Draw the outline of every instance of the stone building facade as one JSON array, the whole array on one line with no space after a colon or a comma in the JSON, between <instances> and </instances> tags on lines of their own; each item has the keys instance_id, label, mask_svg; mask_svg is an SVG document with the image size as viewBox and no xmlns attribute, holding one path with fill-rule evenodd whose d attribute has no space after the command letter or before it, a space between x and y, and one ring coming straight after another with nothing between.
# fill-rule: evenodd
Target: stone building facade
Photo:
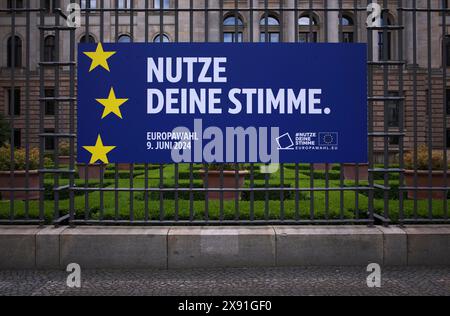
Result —
<instances>
[{"instance_id":1,"label":"stone building facade","mask_svg":"<svg viewBox=\"0 0 450 316\"><path fill-rule=\"evenodd\" d=\"M412 150L415 144L432 143L433 148L446 149L448 142L448 116L450 109L447 105L450 94L447 70L449 63L447 38L449 17L439 10L446 1L432 0L432 10L413 11L410 0L404 0L403 10L398 9L398 0L377 0L384 10L380 24L390 26L386 31L377 28L368 31L366 25L368 0L133 0L78 0L83 10L81 17L81 26L75 30L75 44L83 41L122 42L205 42L261 42L329 42L368 42L369 72L369 89L373 88L374 99L369 100L368 108L373 117L371 128L380 135L372 136L376 161L382 161L384 150L388 150L391 159L396 160L404 135L404 150ZM51 152L57 145L52 133L68 133L76 122L70 117L71 109L76 114L76 103L67 102L71 80L68 65L48 66L55 61L69 62L71 57L70 33L62 27L59 32L48 28L55 25L66 26L65 21L54 8L62 8L64 14L70 0L5 0L0 3L0 111L13 124L15 145L19 147L24 145L39 146L41 137L43 148ZM427 9L427 0L416 0L417 8ZM13 13L7 10L15 7L19 9ZM20 10L26 6L34 10ZM379 61L388 61L384 67Z\"/></svg>"}]
</instances>

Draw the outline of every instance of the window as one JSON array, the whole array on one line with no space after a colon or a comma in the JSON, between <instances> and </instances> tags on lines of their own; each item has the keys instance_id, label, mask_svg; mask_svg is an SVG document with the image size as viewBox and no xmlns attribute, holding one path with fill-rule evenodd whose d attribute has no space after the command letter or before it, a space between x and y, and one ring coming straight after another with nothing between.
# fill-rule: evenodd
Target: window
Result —
<instances>
[{"instance_id":1,"label":"window","mask_svg":"<svg viewBox=\"0 0 450 316\"><path fill-rule=\"evenodd\" d=\"M341 19L341 25L344 26L353 26L353 20L350 16L346 15L343 15Z\"/></svg>"},{"instance_id":2,"label":"window","mask_svg":"<svg viewBox=\"0 0 450 316\"><path fill-rule=\"evenodd\" d=\"M47 36L44 41L44 61L47 62L51 62L56 60L56 53L55 40L55 36L51 35L49 36Z\"/></svg>"},{"instance_id":3,"label":"window","mask_svg":"<svg viewBox=\"0 0 450 316\"><path fill-rule=\"evenodd\" d=\"M352 17L350 15L344 14L341 19L342 37L341 41L345 43L350 43L354 42L354 25Z\"/></svg>"},{"instance_id":4,"label":"window","mask_svg":"<svg viewBox=\"0 0 450 316\"><path fill-rule=\"evenodd\" d=\"M226 43L232 43L239 42L243 42L243 36L242 32L238 32L237 34L233 32L224 32L223 41Z\"/></svg>"},{"instance_id":5,"label":"window","mask_svg":"<svg viewBox=\"0 0 450 316\"><path fill-rule=\"evenodd\" d=\"M313 25L311 26L317 25L317 23L314 18L314 17L310 16L312 17L305 15L307 16L301 16L298 21L299 26L308 26Z\"/></svg>"},{"instance_id":6,"label":"window","mask_svg":"<svg viewBox=\"0 0 450 316\"><path fill-rule=\"evenodd\" d=\"M391 55L392 48L391 45L392 41L392 37L391 32L387 32L386 35L387 39L385 42L385 37L383 32L379 32L378 35L379 41L378 39L379 55L379 60L390 60L392 56ZM386 41L386 49L384 44Z\"/></svg>"},{"instance_id":7,"label":"window","mask_svg":"<svg viewBox=\"0 0 450 316\"><path fill-rule=\"evenodd\" d=\"M21 93L20 88L14 88L14 93L12 93L12 89L11 88L7 88L7 96L8 114L17 116L20 115L21 105ZM12 109L13 113L10 113Z\"/></svg>"},{"instance_id":8,"label":"window","mask_svg":"<svg viewBox=\"0 0 450 316\"><path fill-rule=\"evenodd\" d=\"M302 43L317 42L318 40L318 30L319 28L317 18L312 14L304 14L298 19L299 31L299 42Z\"/></svg>"},{"instance_id":9,"label":"window","mask_svg":"<svg viewBox=\"0 0 450 316\"><path fill-rule=\"evenodd\" d=\"M162 40L163 43L167 43L171 41L170 40L168 36L164 34L163 34L161 38L161 35L157 35L153 40L154 43L161 43Z\"/></svg>"},{"instance_id":10,"label":"window","mask_svg":"<svg viewBox=\"0 0 450 316\"><path fill-rule=\"evenodd\" d=\"M276 32L268 32L267 34L265 33L261 33L260 36L260 42L263 42L276 43L280 41L280 33Z\"/></svg>"},{"instance_id":11,"label":"window","mask_svg":"<svg viewBox=\"0 0 450 316\"><path fill-rule=\"evenodd\" d=\"M21 129L16 129L16 127L13 131L13 142L11 140L10 143L14 143L13 144L14 148L20 148L21 146Z\"/></svg>"},{"instance_id":12,"label":"window","mask_svg":"<svg viewBox=\"0 0 450 316\"><path fill-rule=\"evenodd\" d=\"M223 40L225 43L238 42L243 42L243 36L244 24L241 18L233 15L225 18L223 22L224 33L223 36Z\"/></svg>"},{"instance_id":13,"label":"window","mask_svg":"<svg viewBox=\"0 0 450 316\"><path fill-rule=\"evenodd\" d=\"M44 147L46 151L53 151L55 148L55 138L52 136L45 136L44 139ZM53 129L44 129L44 133L47 134L51 134L55 133L55 130Z\"/></svg>"},{"instance_id":14,"label":"window","mask_svg":"<svg viewBox=\"0 0 450 316\"><path fill-rule=\"evenodd\" d=\"M446 89L446 114L449 115L450 115L450 89Z\"/></svg>"},{"instance_id":15,"label":"window","mask_svg":"<svg viewBox=\"0 0 450 316\"><path fill-rule=\"evenodd\" d=\"M85 34L84 36L81 37L79 42L82 43L94 43L96 42L93 36L92 35L88 35L87 38Z\"/></svg>"},{"instance_id":16,"label":"window","mask_svg":"<svg viewBox=\"0 0 450 316\"><path fill-rule=\"evenodd\" d=\"M13 8L19 9L24 8L23 1L24 0L8 0L7 3L7 8L10 9L15 9Z\"/></svg>"},{"instance_id":17,"label":"window","mask_svg":"<svg viewBox=\"0 0 450 316\"><path fill-rule=\"evenodd\" d=\"M391 60L392 58L392 33L389 31L382 31L378 32L378 52L379 60ZM386 18L381 18L381 25L383 26L387 26L392 25L392 23L391 19L388 15Z\"/></svg>"},{"instance_id":18,"label":"window","mask_svg":"<svg viewBox=\"0 0 450 316\"><path fill-rule=\"evenodd\" d=\"M22 41L18 36L12 37L12 36L8 38L7 43L7 66L11 68L14 67L18 68L22 66Z\"/></svg>"},{"instance_id":19,"label":"window","mask_svg":"<svg viewBox=\"0 0 450 316\"><path fill-rule=\"evenodd\" d=\"M400 123L400 104L399 100L389 100L387 103L388 127L399 127ZM388 95L390 97L397 97L399 96L398 92L389 92Z\"/></svg>"},{"instance_id":20,"label":"window","mask_svg":"<svg viewBox=\"0 0 450 316\"><path fill-rule=\"evenodd\" d=\"M263 16L261 20L260 21L260 42L266 42L273 43L280 42L280 25L279 21L277 17L273 15L269 15L267 16Z\"/></svg>"},{"instance_id":21,"label":"window","mask_svg":"<svg viewBox=\"0 0 450 316\"><path fill-rule=\"evenodd\" d=\"M118 42L121 43L128 43L132 41L132 38L128 35L120 35L118 39Z\"/></svg>"},{"instance_id":22,"label":"window","mask_svg":"<svg viewBox=\"0 0 450 316\"><path fill-rule=\"evenodd\" d=\"M343 35L342 42L347 43L352 43L354 42L354 38L353 34L355 33L351 32L343 32Z\"/></svg>"},{"instance_id":23,"label":"window","mask_svg":"<svg viewBox=\"0 0 450 316\"><path fill-rule=\"evenodd\" d=\"M118 0L118 8L121 9L127 9L131 8L131 6L130 1L132 0Z\"/></svg>"},{"instance_id":24,"label":"window","mask_svg":"<svg viewBox=\"0 0 450 316\"><path fill-rule=\"evenodd\" d=\"M161 4L162 2L163 7L162 7L163 9L167 9L170 8L170 0L154 0L154 8L157 9L161 9Z\"/></svg>"},{"instance_id":25,"label":"window","mask_svg":"<svg viewBox=\"0 0 450 316\"><path fill-rule=\"evenodd\" d=\"M389 145L398 146L400 143L400 137L398 136L390 136L389 139Z\"/></svg>"},{"instance_id":26,"label":"window","mask_svg":"<svg viewBox=\"0 0 450 316\"><path fill-rule=\"evenodd\" d=\"M224 26L243 26L243 23L241 17L229 16L224 19Z\"/></svg>"},{"instance_id":27,"label":"window","mask_svg":"<svg viewBox=\"0 0 450 316\"><path fill-rule=\"evenodd\" d=\"M97 6L97 0L81 0L80 4L81 8L81 9L96 8Z\"/></svg>"},{"instance_id":28,"label":"window","mask_svg":"<svg viewBox=\"0 0 450 316\"><path fill-rule=\"evenodd\" d=\"M446 35L444 39L444 43L445 47L444 54L447 56L444 56L446 62L446 66L449 67L450 67L450 36L448 35Z\"/></svg>"},{"instance_id":29,"label":"window","mask_svg":"<svg viewBox=\"0 0 450 316\"><path fill-rule=\"evenodd\" d=\"M315 32L310 33L308 32L300 32L299 35L299 42L302 43L317 42L317 33Z\"/></svg>"},{"instance_id":30,"label":"window","mask_svg":"<svg viewBox=\"0 0 450 316\"><path fill-rule=\"evenodd\" d=\"M54 11L56 9L58 0L44 0L44 8L46 12L46 13L50 13Z\"/></svg>"},{"instance_id":31,"label":"window","mask_svg":"<svg viewBox=\"0 0 450 316\"><path fill-rule=\"evenodd\" d=\"M264 16L261 20L261 25L275 26L279 26L279 21L277 17L269 15L266 19Z\"/></svg>"},{"instance_id":32,"label":"window","mask_svg":"<svg viewBox=\"0 0 450 316\"><path fill-rule=\"evenodd\" d=\"M45 115L51 116L55 115L55 101L53 100L46 100L45 103ZM45 98L54 98L55 96L55 92L53 88L46 88L45 91Z\"/></svg>"},{"instance_id":33,"label":"window","mask_svg":"<svg viewBox=\"0 0 450 316\"><path fill-rule=\"evenodd\" d=\"M446 134L446 147L449 148L450 148L450 129L447 129Z\"/></svg>"}]
</instances>

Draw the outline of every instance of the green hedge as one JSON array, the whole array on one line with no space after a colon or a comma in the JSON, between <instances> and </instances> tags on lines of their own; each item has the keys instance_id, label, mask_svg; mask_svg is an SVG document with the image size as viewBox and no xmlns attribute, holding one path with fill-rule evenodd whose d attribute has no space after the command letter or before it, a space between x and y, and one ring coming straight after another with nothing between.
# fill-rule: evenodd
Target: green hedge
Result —
<instances>
[{"instance_id":1,"label":"green hedge","mask_svg":"<svg viewBox=\"0 0 450 316\"><path fill-rule=\"evenodd\" d=\"M54 198L53 183L45 182L44 185L44 199L47 200L53 200ZM75 181L75 186L81 187L96 188L94 187L100 188L100 182L89 182L86 186L84 182L85 181ZM62 200L69 199L70 197L69 193L70 194L69 190L63 190L59 191L59 199ZM74 191L74 196L80 196L84 194L85 194L85 192L76 190L78 191ZM107 187L113 184L110 182L104 182L102 187Z\"/></svg>"},{"instance_id":2,"label":"green hedge","mask_svg":"<svg viewBox=\"0 0 450 316\"><path fill-rule=\"evenodd\" d=\"M340 180L340 172L338 171L330 170L328 173L328 179L331 180ZM326 179L326 175L325 171L314 171L313 174L313 176L315 180L324 180ZM310 175L311 177L311 172L299 172L302 174L309 177Z\"/></svg>"},{"instance_id":3,"label":"green hedge","mask_svg":"<svg viewBox=\"0 0 450 316\"><path fill-rule=\"evenodd\" d=\"M269 200L280 200L281 196L280 191L254 191L253 193L255 202L256 201L266 200L266 193ZM192 193L193 200L196 201L205 200L205 192L201 192L195 191L191 192L185 191L178 192L178 199L183 200L189 200ZM175 194L174 190L169 192L164 192L161 197L166 200L170 200L175 199ZM160 200L160 192L148 192L147 196L149 200ZM289 200L295 199L295 191L284 191L284 199L286 200L291 199ZM243 191L241 194L241 199L245 201L250 201L251 197L251 191ZM145 199L145 192L139 192L134 195L134 199L142 201ZM309 199L309 195L304 192L299 192L299 200L305 200ZM192 187L195 188L203 188L203 184L200 182L193 182ZM262 183L255 183L254 188L263 188L266 186ZM181 188L189 188L189 184L185 183L180 183L179 186ZM280 187L280 183L271 183L269 187ZM164 185L163 188L174 188L174 186L168 185ZM293 187L289 184L285 184L284 187L289 188ZM246 189L250 186L246 184Z\"/></svg>"},{"instance_id":4,"label":"green hedge","mask_svg":"<svg viewBox=\"0 0 450 316\"><path fill-rule=\"evenodd\" d=\"M391 200L399 200L399 183L397 182L391 183L393 182L389 183L390 190L388 190L388 199ZM373 192L374 192L374 198L376 199L383 200L384 198L384 190L382 189L375 188ZM353 182L346 182L345 186L350 187L355 187L357 183ZM361 194L368 197L369 194L367 190L363 191L359 191L360 193ZM367 181L366 181L358 183L360 186L365 185L367 185ZM407 200L407 192L403 192L403 198Z\"/></svg>"},{"instance_id":5,"label":"green hedge","mask_svg":"<svg viewBox=\"0 0 450 316\"><path fill-rule=\"evenodd\" d=\"M258 173L260 172L255 170L258 170L255 168L253 176L255 181L256 180L265 180L267 175L268 180L272 176L269 174ZM190 172L188 171L179 171L178 174L178 178L181 180L189 180L190 178ZM203 174L199 172L194 170L192 174L193 179L200 180L203 178ZM175 178L174 172L169 174L165 172L164 175L169 175L173 178ZM246 180L250 181L250 175L246 175Z\"/></svg>"},{"instance_id":6,"label":"green hedge","mask_svg":"<svg viewBox=\"0 0 450 316\"><path fill-rule=\"evenodd\" d=\"M389 173L388 175L388 179L390 180L394 180L398 181L400 178L400 174L398 173ZM377 172L375 173L374 174L374 180L384 180L384 173Z\"/></svg>"},{"instance_id":7,"label":"green hedge","mask_svg":"<svg viewBox=\"0 0 450 316\"><path fill-rule=\"evenodd\" d=\"M299 164L298 166L298 170L310 170L310 164ZM296 165L294 164L286 164L285 163L284 168L294 170L296 169Z\"/></svg>"},{"instance_id":8,"label":"green hedge","mask_svg":"<svg viewBox=\"0 0 450 316\"><path fill-rule=\"evenodd\" d=\"M105 170L104 173L104 179L115 179L115 170ZM122 171L118 171L118 178L121 179L129 179L130 175L130 171L124 171L120 170ZM141 176L145 174L143 171L135 171L137 170L133 171L133 177ZM61 174L60 179L68 179L70 178L70 174L66 173L65 174ZM54 174L46 174L44 178L49 180L54 178ZM85 178L81 179L78 173L74 173L74 179L76 179L85 180L83 179Z\"/></svg>"},{"instance_id":9,"label":"green hedge","mask_svg":"<svg viewBox=\"0 0 450 316\"><path fill-rule=\"evenodd\" d=\"M136 164L133 166L133 170L136 171L145 171L145 165L143 164ZM152 170L159 169L160 167L160 165L153 164L149 164L148 166L148 170ZM109 164L106 166L106 170L108 170L115 171L116 165L114 164Z\"/></svg>"}]
</instances>

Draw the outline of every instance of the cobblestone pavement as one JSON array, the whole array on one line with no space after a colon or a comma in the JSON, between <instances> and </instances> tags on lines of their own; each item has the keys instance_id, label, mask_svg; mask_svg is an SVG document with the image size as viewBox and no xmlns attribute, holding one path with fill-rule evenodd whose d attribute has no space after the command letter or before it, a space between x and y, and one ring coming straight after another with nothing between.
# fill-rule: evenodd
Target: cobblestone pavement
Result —
<instances>
[{"instance_id":1,"label":"cobblestone pavement","mask_svg":"<svg viewBox=\"0 0 450 316\"><path fill-rule=\"evenodd\" d=\"M97 270L81 271L82 287L78 289L72 289L66 286L67 273L63 271L0 271L0 295L181 295L259 295L263 296L280 295L445 295L450 296L450 267L434 268L419 267L397 268L383 268L382 273L382 288L368 288L366 283L367 273L365 267L318 267L316 268L259 268L225 269L171 270L120 271L116 270Z\"/></svg>"}]
</instances>

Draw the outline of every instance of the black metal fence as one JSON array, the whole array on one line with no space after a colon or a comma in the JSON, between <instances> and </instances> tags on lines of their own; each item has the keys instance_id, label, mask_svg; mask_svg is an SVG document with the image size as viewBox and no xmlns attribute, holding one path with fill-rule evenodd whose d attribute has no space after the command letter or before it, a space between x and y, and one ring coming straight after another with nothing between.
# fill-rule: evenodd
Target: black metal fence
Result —
<instances>
[{"instance_id":1,"label":"black metal fence","mask_svg":"<svg viewBox=\"0 0 450 316\"><path fill-rule=\"evenodd\" d=\"M413 0L377 1L381 8L379 19L375 7L368 11L372 1L344 0L231 1L219 0L148 0L110 1L81 0L81 28L68 25L67 1L13 1L3 2L0 10L1 32L6 40L0 44L3 57L0 78L4 99L2 110L8 124L10 146L2 148L0 223L112 224L340 224L449 222L447 200L448 191L447 168L448 119L447 48L447 1ZM243 186L239 187L241 167L234 166L234 186L223 184L229 168L219 167L220 185L212 188L199 170L208 171L208 167L191 164L157 165L153 164L84 166L76 164L76 50L78 41L116 42L121 41L160 42L197 41L223 41L308 42L367 42L368 65L369 165L325 164L282 164L271 173L264 173L260 164L250 164L243 166L248 172Z\"/></svg>"}]
</instances>

